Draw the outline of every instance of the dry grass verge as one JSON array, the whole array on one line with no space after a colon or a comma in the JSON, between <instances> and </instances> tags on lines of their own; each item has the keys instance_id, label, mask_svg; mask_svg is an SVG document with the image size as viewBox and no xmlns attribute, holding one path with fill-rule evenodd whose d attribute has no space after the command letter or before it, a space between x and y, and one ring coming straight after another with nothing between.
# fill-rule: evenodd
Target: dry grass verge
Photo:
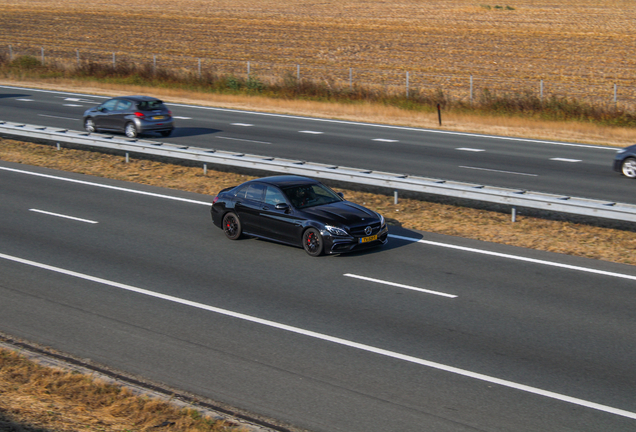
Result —
<instances>
[{"instance_id":1,"label":"dry grass verge","mask_svg":"<svg viewBox=\"0 0 636 432\"><path fill-rule=\"evenodd\" d=\"M632 252L636 247L636 237L632 229L616 229L570 222L535 218L518 215L516 223L512 223L508 214L402 198L396 206L393 202L393 197L360 192L343 190L349 200L362 204L385 215L391 222L406 228L572 255L634 265L636 258ZM200 168L151 161L131 159L130 163L125 163L125 158L121 156L71 149L57 150L51 146L0 139L0 160L33 165L187 191L213 196L222 188L238 184L251 178L243 175L209 170L206 176Z\"/></svg>"},{"instance_id":2,"label":"dry grass verge","mask_svg":"<svg viewBox=\"0 0 636 432\"><path fill-rule=\"evenodd\" d=\"M83 374L42 366L11 350L0 348L0 431L32 432L103 431L129 431L227 432L243 430L224 421L202 416L199 411L188 408L180 408L165 401L147 396L136 395L126 388L99 380Z\"/></svg>"}]
</instances>

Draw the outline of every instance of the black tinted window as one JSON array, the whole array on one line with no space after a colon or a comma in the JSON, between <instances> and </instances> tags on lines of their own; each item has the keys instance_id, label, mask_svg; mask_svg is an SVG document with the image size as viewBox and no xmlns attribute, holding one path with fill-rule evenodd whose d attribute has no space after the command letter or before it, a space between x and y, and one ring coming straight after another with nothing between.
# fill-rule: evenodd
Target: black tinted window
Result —
<instances>
[{"instance_id":1,"label":"black tinted window","mask_svg":"<svg viewBox=\"0 0 636 432\"><path fill-rule=\"evenodd\" d=\"M127 100L120 100L116 108L117 111L126 110L130 109L132 105L132 102Z\"/></svg>"},{"instance_id":2,"label":"black tinted window","mask_svg":"<svg viewBox=\"0 0 636 432\"><path fill-rule=\"evenodd\" d=\"M284 196L282 192L278 188L271 186L267 186L265 197L265 201L267 204L274 205L281 203L285 203L286 201Z\"/></svg>"},{"instance_id":3,"label":"black tinted window","mask_svg":"<svg viewBox=\"0 0 636 432\"><path fill-rule=\"evenodd\" d=\"M154 100L152 101L145 101L139 102L138 101L137 106L139 110L144 110L148 111L153 110L163 110L167 109L161 100Z\"/></svg>"},{"instance_id":4,"label":"black tinted window","mask_svg":"<svg viewBox=\"0 0 636 432\"><path fill-rule=\"evenodd\" d=\"M107 101L101 105L101 108L108 110L113 110L115 106L118 101L117 99L113 99L108 101Z\"/></svg>"},{"instance_id":5,"label":"black tinted window","mask_svg":"<svg viewBox=\"0 0 636 432\"><path fill-rule=\"evenodd\" d=\"M256 201L263 201L264 197L265 185L258 183L249 183L237 191L236 195L237 197L251 200Z\"/></svg>"}]
</instances>

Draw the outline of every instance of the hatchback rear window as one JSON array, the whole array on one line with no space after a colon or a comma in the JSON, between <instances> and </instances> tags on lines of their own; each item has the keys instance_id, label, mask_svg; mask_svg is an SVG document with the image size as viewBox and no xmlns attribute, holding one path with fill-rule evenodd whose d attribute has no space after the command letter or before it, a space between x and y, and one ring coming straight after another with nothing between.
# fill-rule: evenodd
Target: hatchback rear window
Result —
<instances>
[{"instance_id":1,"label":"hatchback rear window","mask_svg":"<svg viewBox=\"0 0 636 432\"><path fill-rule=\"evenodd\" d=\"M156 110L165 110L166 108L162 101L158 100L154 100L156 101L142 101L137 103L137 105L138 109L143 111Z\"/></svg>"}]
</instances>

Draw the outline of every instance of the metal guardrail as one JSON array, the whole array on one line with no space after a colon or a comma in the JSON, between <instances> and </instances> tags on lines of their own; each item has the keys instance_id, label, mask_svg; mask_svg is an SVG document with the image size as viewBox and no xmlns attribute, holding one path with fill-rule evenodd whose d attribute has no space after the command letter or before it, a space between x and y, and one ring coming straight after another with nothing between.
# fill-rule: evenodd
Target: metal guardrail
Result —
<instances>
[{"instance_id":1,"label":"metal guardrail","mask_svg":"<svg viewBox=\"0 0 636 432\"><path fill-rule=\"evenodd\" d=\"M636 222L636 205L607 201L582 198L473 184L346 167L279 158L199 148L139 139L132 139L103 134L90 134L86 132L0 121L0 136L82 145L130 153L144 154L200 163L205 167L209 164L213 165L230 166L261 171L309 176L325 180L383 188L396 191L405 191L437 195L510 206L513 210L513 221L516 207L631 222Z\"/></svg>"}]
</instances>

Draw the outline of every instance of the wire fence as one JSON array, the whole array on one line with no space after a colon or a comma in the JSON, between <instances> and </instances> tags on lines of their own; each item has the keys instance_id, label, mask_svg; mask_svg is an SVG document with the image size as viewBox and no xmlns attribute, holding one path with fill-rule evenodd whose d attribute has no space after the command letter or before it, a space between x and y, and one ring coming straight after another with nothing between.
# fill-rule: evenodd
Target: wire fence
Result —
<instances>
[{"instance_id":1,"label":"wire fence","mask_svg":"<svg viewBox=\"0 0 636 432\"><path fill-rule=\"evenodd\" d=\"M508 77L479 76L468 73L464 75L438 74L415 71L366 69L362 67L336 67L332 66L208 58L199 58L181 55L147 54L120 52L67 50L50 47L30 47L10 45L0 48L0 55L4 55L10 60L23 56L30 56L39 60L42 64L68 68L78 68L88 64L109 65L114 68L123 65L132 65L170 72L177 75L201 77L207 74L245 78L254 77L266 84L279 84L291 79L297 82L308 81L338 90L362 88L388 95L401 95L408 98L440 91L447 100L469 103L477 102L486 94L494 96L526 95L542 100L553 97L570 99L606 108L631 112L636 111L636 87L633 80L612 81L608 79L594 81L579 76L548 76L544 79L520 79Z\"/></svg>"}]
</instances>

